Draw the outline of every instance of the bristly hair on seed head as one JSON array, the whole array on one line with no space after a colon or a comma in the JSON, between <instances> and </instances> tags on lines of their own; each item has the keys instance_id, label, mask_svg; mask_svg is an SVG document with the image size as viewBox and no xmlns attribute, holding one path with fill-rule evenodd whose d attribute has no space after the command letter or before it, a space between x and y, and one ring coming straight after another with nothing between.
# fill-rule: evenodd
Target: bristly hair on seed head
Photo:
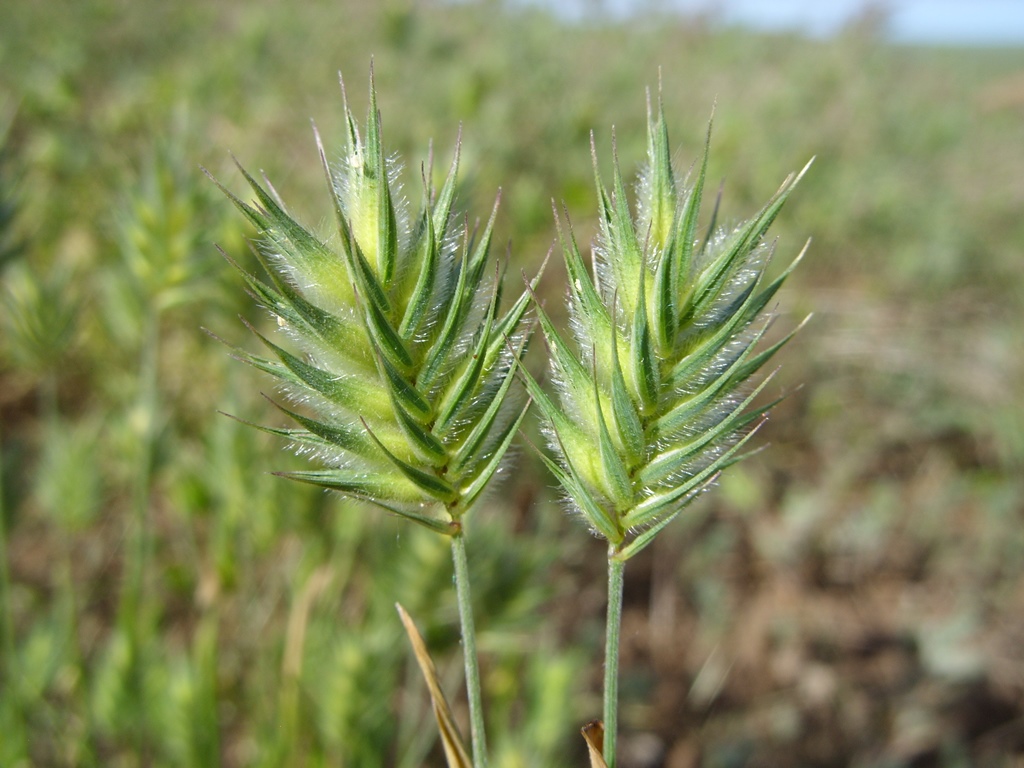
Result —
<instances>
[{"instance_id":1,"label":"bristly hair on seed head","mask_svg":"<svg viewBox=\"0 0 1024 768\"><path fill-rule=\"evenodd\" d=\"M526 291L503 314L499 309L503 272L496 267L493 278L486 277L497 204L480 233L472 233L453 209L459 160L459 141L444 185L434 190L427 169L423 173L422 207L414 218L398 184L398 161L384 153L380 118L371 71L368 117L360 132L342 88L347 131L339 162L331 164L317 130L314 134L337 229L332 238L322 238L291 215L269 181L260 182L237 164L256 199L248 204L215 182L259 232L254 247L267 278L238 269L248 289L275 319L287 342L279 344L252 328L269 355L234 349L235 356L273 377L292 405L277 407L297 425L290 428L263 427L325 466L281 475L370 502L441 533L454 533L497 472L525 414L528 398L513 373L529 337Z\"/></svg>"},{"instance_id":2,"label":"bristly hair on seed head","mask_svg":"<svg viewBox=\"0 0 1024 768\"><path fill-rule=\"evenodd\" d=\"M728 231L717 224L717 202L705 237L697 236L712 132L709 124L703 155L682 184L672 166L663 106L659 97L656 111L648 92L647 159L637 186L636 216L631 211L617 157L613 158L611 188L606 187L598 169L596 145L591 134L600 228L593 254L593 271L586 267L570 223L564 228L556 211L558 237L569 282L568 304L575 346L567 343L543 308L535 302L538 322L550 351L550 368L556 391L552 398L524 369L524 380L543 417L551 455L540 454L591 531L608 541L614 556L624 561L641 550L727 467L747 456L746 446L776 400L764 404L758 399L775 374L759 375L764 365L801 327L771 344L762 344L773 316L768 304L805 253L807 245L778 277L770 281L765 274L775 249L766 239L766 232L809 165L787 177L777 192L755 216Z\"/></svg>"}]
</instances>

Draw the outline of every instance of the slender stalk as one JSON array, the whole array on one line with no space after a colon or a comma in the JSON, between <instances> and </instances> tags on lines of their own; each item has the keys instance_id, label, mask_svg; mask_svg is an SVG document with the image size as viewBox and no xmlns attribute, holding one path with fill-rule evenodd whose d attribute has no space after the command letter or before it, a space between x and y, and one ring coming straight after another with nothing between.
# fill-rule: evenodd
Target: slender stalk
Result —
<instances>
[{"instance_id":1,"label":"slender stalk","mask_svg":"<svg viewBox=\"0 0 1024 768\"><path fill-rule=\"evenodd\" d=\"M0 611L2 623L2 645L4 652L5 666L13 670L15 666L14 655L14 626L13 611L10 598L10 574L8 562L8 544L4 501L2 439L0 442ZM7 684L14 688L14 684L10 678L6 678Z\"/></svg>"},{"instance_id":2,"label":"slender stalk","mask_svg":"<svg viewBox=\"0 0 1024 768\"><path fill-rule=\"evenodd\" d=\"M217 709L217 688L216 681L218 664L219 602L215 602L205 609L194 637L192 651L194 672L197 683L194 702L191 711L190 734L192 765L214 768L219 765L220 746Z\"/></svg>"},{"instance_id":3,"label":"slender stalk","mask_svg":"<svg viewBox=\"0 0 1024 768\"><path fill-rule=\"evenodd\" d=\"M603 755L608 768L615 768L616 760L619 654L625 561L615 557L616 553L613 546L609 551L608 568L608 607L607 612L603 718L604 730Z\"/></svg>"},{"instance_id":4,"label":"slender stalk","mask_svg":"<svg viewBox=\"0 0 1024 768\"><path fill-rule=\"evenodd\" d=\"M51 513L61 533L60 551L60 561L56 564L57 582L62 593L61 606L67 641L66 651L77 674L72 696L81 715L84 731L79 740L78 763L84 765L96 765L93 737L92 716L88 705L85 687L88 679L88 671L79 637L77 592L73 566L76 523L61 517L58 509L51 509ZM66 428L66 424L62 423L59 394L59 376L57 367L52 367L42 380L39 393L39 407L44 429L44 440L48 443L56 438L61 430Z\"/></svg>"},{"instance_id":5,"label":"slender stalk","mask_svg":"<svg viewBox=\"0 0 1024 768\"><path fill-rule=\"evenodd\" d=\"M460 531L451 537L457 597L461 627L467 691L470 714L472 747L474 768L487 768L487 754L479 666L476 648L475 630L471 603L469 574L464 533Z\"/></svg>"},{"instance_id":6,"label":"slender stalk","mask_svg":"<svg viewBox=\"0 0 1024 768\"><path fill-rule=\"evenodd\" d=\"M148 709L146 699L142 656L149 628L145 593L152 543L149 508L156 437L156 425L159 398L158 377L160 313L154 310L147 319L139 353L138 389L136 407L139 420L139 445L136 460L132 509L135 538L129 551L124 590L120 606L120 621L128 636L130 652L127 676L128 695L133 711L129 726L139 765L147 764L149 754L148 727Z\"/></svg>"},{"instance_id":7,"label":"slender stalk","mask_svg":"<svg viewBox=\"0 0 1024 768\"><path fill-rule=\"evenodd\" d=\"M16 724L11 730L10 739L17 740L18 748L16 754L20 756L27 754L26 733L27 728L21 690L21 681L18 676L18 666L15 654L15 637L14 614L11 602L11 583L8 556L9 550L5 508L3 501L4 491L2 479L3 472L2 441L0 441L0 611L2 611L2 638L3 658L0 662L0 677L9 696L13 711L13 719Z\"/></svg>"},{"instance_id":8,"label":"slender stalk","mask_svg":"<svg viewBox=\"0 0 1024 768\"><path fill-rule=\"evenodd\" d=\"M133 503L136 532L134 560L130 583L135 612L141 611L149 556L152 543L149 516L149 507L156 436L156 425L159 395L158 390L159 330L159 313L154 313L148 320L148 326L140 352L137 407L140 424L140 448L137 457Z\"/></svg>"}]
</instances>

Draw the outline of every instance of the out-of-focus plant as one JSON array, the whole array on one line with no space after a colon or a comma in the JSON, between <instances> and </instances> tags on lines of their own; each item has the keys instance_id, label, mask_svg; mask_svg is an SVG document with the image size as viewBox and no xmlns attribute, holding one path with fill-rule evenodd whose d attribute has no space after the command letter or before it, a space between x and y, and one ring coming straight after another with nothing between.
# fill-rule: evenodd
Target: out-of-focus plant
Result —
<instances>
[{"instance_id":1,"label":"out-of-focus plant","mask_svg":"<svg viewBox=\"0 0 1024 768\"><path fill-rule=\"evenodd\" d=\"M8 267L5 277L3 299L5 306L4 325L7 353L13 363L21 370L42 378L43 399L48 401L55 395L56 377L74 341L78 326L76 322L80 312L81 300L76 287L80 284L77 274L59 269L43 269L26 260L20 260ZM49 410L50 404L43 403L44 410Z\"/></svg>"},{"instance_id":2,"label":"out-of-focus plant","mask_svg":"<svg viewBox=\"0 0 1024 768\"><path fill-rule=\"evenodd\" d=\"M15 230L15 221L17 208L16 195L7 140L14 117L13 109L0 108L0 272L22 249Z\"/></svg>"},{"instance_id":3,"label":"out-of-focus plant","mask_svg":"<svg viewBox=\"0 0 1024 768\"><path fill-rule=\"evenodd\" d=\"M11 597L8 538L3 483L0 487L0 593L3 604L4 683L9 692L3 716L15 720L4 725L12 752L0 754L0 760L16 763L33 752L32 728L47 719L49 707L35 708L29 704L46 695L79 709L85 697L85 669L78 628L78 594L73 575L71 541L89 522L97 506L99 480L94 459L96 424L71 425L62 417L60 401L61 381L77 351L84 302L80 270L67 263L62 253L49 256L32 247L17 230L20 198L11 182L11 159L6 152L7 125L0 127L0 270L4 276L0 291L0 349L22 392L35 394L39 441L33 497L40 512L60 531L59 551L53 564L56 607L48 619L33 627L28 640L18 643ZM91 726L88 717L68 719L66 726L75 759L88 763L92 757ZM49 646L62 649L62 653L42 654L37 652Z\"/></svg>"},{"instance_id":4,"label":"out-of-focus plant","mask_svg":"<svg viewBox=\"0 0 1024 768\"><path fill-rule=\"evenodd\" d=\"M200 171L189 160L187 133L179 124L143 158L139 171L122 185L120 205L114 210L114 233L118 256L103 276L101 317L114 347L110 354L122 356L131 375L126 377L127 391L114 393L116 397L130 399L122 426L130 470L132 520L128 530L124 582L119 598L117 629L108 640L92 692L94 712L107 733L127 736L138 754L150 754L155 745L160 717L151 714L166 703L155 694L176 671L165 668L164 660L154 656L153 638L157 619L157 603L147 599L154 548L152 496L159 451L168 418L162 362L171 313L220 296L217 283L225 265L211 248L210 241L237 239L211 203L212 193L196 179Z\"/></svg>"},{"instance_id":5,"label":"out-of-focus plant","mask_svg":"<svg viewBox=\"0 0 1024 768\"><path fill-rule=\"evenodd\" d=\"M1 347L14 368L29 373L41 381L42 409L45 414L54 415L57 377L74 341L82 301L81 278L75 269L61 263L40 264L43 254L29 254L17 226L19 195L15 182L15 169L8 145L9 132L13 124L14 113L7 115L0 111L0 274L4 275L2 295L4 340Z\"/></svg>"},{"instance_id":6,"label":"out-of-focus plant","mask_svg":"<svg viewBox=\"0 0 1024 768\"><path fill-rule=\"evenodd\" d=\"M16 680L14 612L12 608L10 567L8 560L8 529L4 482L3 435L0 431L0 623L0 642L3 652L3 661L0 665L0 673L6 690L10 691L7 705L0 709L0 723L11 736L10 743L0 756L11 761L22 758L25 750L23 714L21 704L20 681ZM0 222L0 274L19 249L14 244L14 230L15 210L14 195L10 178L7 139L11 118L0 114Z\"/></svg>"},{"instance_id":7,"label":"out-of-focus plant","mask_svg":"<svg viewBox=\"0 0 1024 768\"><path fill-rule=\"evenodd\" d=\"M554 458L543 457L576 511L594 534L608 542L608 611L605 664L603 756L609 767L616 765L619 642L624 566L725 470L745 456L744 450L772 403L758 401L772 375L757 378L762 367L795 332L759 349L773 317L769 304L800 257L773 281L764 276L775 246L766 240L766 232L803 173L791 175L757 215L731 230L718 226L714 212L706 235L699 237L698 223L705 182L708 146L690 181L678 179L672 166L667 129L660 101L656 115L649 108L647 162L640 178L636 211L632 212L616 158L610 193L602 182L593 153L601 223L592 271L588 270L571 231L561 234L561 243L569 284L569 306L577 350L570 347L542 307L536 309L547 344L558 397L554 400L527 374L529 389L543 416Z\"/></svg>"}]
</instances>

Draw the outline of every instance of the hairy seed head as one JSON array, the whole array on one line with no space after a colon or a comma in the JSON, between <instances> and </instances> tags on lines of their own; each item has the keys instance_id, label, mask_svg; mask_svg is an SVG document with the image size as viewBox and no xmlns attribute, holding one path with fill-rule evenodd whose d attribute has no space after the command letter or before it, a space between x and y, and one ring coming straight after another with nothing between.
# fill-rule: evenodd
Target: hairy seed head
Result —
<instances>
[{"instance_id":1,"label":"hairy seed head","mask_svg":"<svg viewBox=\"0 0 1024 768\"><path fill-rule=\"evenodd\" d=\"M278 407L298 425L291 429L262 428L290 440L299 452L320 462L323 468L284 475L373 503L440 532L455 532L460 520L495 475L526 411L525 396L512 374L528 335L522 322L529 304L525 292L504 315L498 309L502 273L487 269L494 213L480 235L471 239L452 210L459 158L457 149L444 186L435 192L424 179L423 206L413 218L397 183L398 162L385 156L372 81L369 114L361 134L346 102L347 140L339 162L331 166L317 136L337 231L333 238L323 239L290 214L272 186L242 171L256 199L249 204L220 187L258 230L255 251L269 279L240 270L248 288L275 318L286 343L281 344L254 331L269 353L260 355L237 349L236 356L276 378L290 405Z\"/></svg>"},{"instance_id":2,"label":"hairy seed head","mask_svg":"<svg viewBox=\"0 0 1024 768\"><path fill-rule=\"evenodd\" d=\"M553 458L543 457L577 510L596 534L607 539L620 560L633 556L651 541L656 533L715 480L722 470L744 457L743 450L770 406L757 401L771 376L758 375L764 364L792 335L762 349L761 342L771 321L769 303L800 257L774 281L764 276L774 248L765 239L769 226L803 173L791 175L756 216L728 231L712 224L703 240L696 234L707 169L708 144L690 183L680 183L672 168L664 114L659 102L657 114L648 113L648 158L640 179L634 216L616 160L609 190L595 168L600 225L592 271L585 264L571 230L559 234L569 282L569 308L574 347L567 343L539 306L539 323L548 343L556 396L551 398L527 375L527 384L544 417Z\"/></svg>"}]
</instances>

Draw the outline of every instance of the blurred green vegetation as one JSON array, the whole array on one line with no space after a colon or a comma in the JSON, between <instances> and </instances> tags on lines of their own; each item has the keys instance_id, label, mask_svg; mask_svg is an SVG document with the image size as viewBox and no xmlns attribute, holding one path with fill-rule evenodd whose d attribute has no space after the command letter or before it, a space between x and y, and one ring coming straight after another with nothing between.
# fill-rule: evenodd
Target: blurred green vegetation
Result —
<instances>
[{"instance_id":1,"label":"blurred green vegetation","mask_svg":"<svg viewBox=\"0 0 1024 768\"><path fill-rule=\"evenodd\" d=\"M794 390L763 432L772 448L731 473L629 573L624 631L623 747L654 741L668 765L972 765L1024 751L1024 337L1024 51L896 48L862 25L824 42L720 28L652 13L625 23L591 18L573 24L504 3L324 3L79 0L6 3L0 33L0 623L0 766L439 765L428 703L392 607L400 600L419 622L453 693L461 680L446 544L370 510L267 476L299 464L272 440L216 412L276 424L257 379L200 328L249 344L236 315L261 318L213 244L247 264L246 229L198 166L239 190L228 152L265 171L304 221L330 221L308 118L314 118L330 150L342 133L338 70L359 112L372 55L387 145L404 158L409 190L432 141L441 171L463 126L461 209L483 216L502 187L498 242L510 241L513 272L534 270L553 240L551 200L564 201L582 243L592 237L595 212L588 134L604 149L615 137L624 170L643 155L644 88L659 81L681 170L697 157L714 106L710 178L724 180L723 217L746 217L812 154L819 159L776 224L780 248L794 253L809 234L814 245L780 300L780 330L812 310L816 318L783 355L782 385ZM597 714L604 558L559 508L548 480L525 450L511 482L475 520L471 552L496 766L583 765L577 727ZM553 266L540 289L557 314L564 290Z\"/></svg>"}]
</instances>

